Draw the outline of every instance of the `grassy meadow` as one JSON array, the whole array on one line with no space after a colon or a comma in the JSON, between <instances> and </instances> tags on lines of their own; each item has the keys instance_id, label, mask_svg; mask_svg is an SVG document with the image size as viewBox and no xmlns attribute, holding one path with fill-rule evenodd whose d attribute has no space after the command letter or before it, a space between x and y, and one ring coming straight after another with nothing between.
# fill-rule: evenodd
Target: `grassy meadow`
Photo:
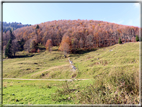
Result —
<instances>
[{"instance_id":1,"label":"grassy meadow","mask_svg":"<svg viewBox=\"0 0 142 107\"><path fill-rule=\"evenodd\" d=\"M72 79L72 81L63 81L41 80L17 80L3 79L3 103L6 104L139 104L139 42L134 42L132 43L118 44L108 47L96 49L95 51L88 51L90 52L85 51L80 54L69 54L70 59L73 63L77 70L72 72L71 66L68 60L68 58L64 58L62 52L58 51L58 47L53 47L52 51L51 53L42 49L40 53L28 53L24 51L16 53L17 58L5 59L3 61L3 78L11 78L34 79ZM76 80L78 79L90 79L88 80Z\"/></svg>"}]
</instances>

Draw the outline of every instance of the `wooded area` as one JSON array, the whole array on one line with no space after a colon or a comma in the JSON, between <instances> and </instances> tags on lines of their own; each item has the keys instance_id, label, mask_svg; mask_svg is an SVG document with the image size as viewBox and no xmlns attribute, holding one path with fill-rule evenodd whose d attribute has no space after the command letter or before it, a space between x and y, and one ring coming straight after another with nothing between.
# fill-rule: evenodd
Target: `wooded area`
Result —
<instances>
[{"instance_id":1,"label":"wooded area","mask_svg":"<svg viewBox=\"0 0 142 107\"><path fill-rule=\"evenodd\" d=\"M88 20L81 20L77 19L79 20L66 20L50 21L36 25L28 26L16 29L17 30L11 31L3 32L3 49L5 49L6 45L7 45L9 40L12 39L12 43L14 47L19 48L13 50L18 50L22 49L27 50L30 52L35 52L39 49L36 48L39 43L43 45L48 49L51 50L51 46L59 46L59 50L67 52L72 52L73 54L77 50L79 49L88 50L100 47L105 47L113 45L118 43L118 42L120 38L122 43L131 42L135 42L136 40L136 36L140 37L139 36L139 29L138 27L122 25L102 21ZM16 45L20 44L19 45L19 46Z\"/></svg>"}]
</instances>

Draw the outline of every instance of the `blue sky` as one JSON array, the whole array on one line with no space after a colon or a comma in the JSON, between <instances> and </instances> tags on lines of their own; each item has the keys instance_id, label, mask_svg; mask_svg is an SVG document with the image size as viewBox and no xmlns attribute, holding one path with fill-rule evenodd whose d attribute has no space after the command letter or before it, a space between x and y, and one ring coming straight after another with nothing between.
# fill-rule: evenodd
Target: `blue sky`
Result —
<instances>
[{"instance_id":1,"label":"blue sky","mask_svg":"<svg viewBox=\"0 0 142 107\"><path fill-rule=\"evenodd\" d=\"M31 25L37 24L41 24L39 23L55 20L62 20L60 19L73 20L82 19L87 20L99 20L116 23L125 25L140 26L140 7L139 3L3 3L3 21L10 22L20 22L23 24L33 24Z\"/></svg>"}]
</instances>

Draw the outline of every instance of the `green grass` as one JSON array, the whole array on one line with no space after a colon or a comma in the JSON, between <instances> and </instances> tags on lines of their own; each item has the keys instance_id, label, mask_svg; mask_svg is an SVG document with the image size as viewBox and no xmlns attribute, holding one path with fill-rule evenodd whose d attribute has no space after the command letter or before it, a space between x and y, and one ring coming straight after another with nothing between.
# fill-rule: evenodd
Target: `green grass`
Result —
<instances>
[{"instance_id":1,"label":"green grass","mask_svg":"<svg viewBox=\"0 0 142 107\"><path fill-rule=\"evenodd\" d=\"M24 81L20 80L20 81L15 80L9 81L11 80L4 80L4 85L3 98L4 104L46 104L44 103L49 104L54 104L55 102L51 100L51 94L54 93L57 88L57 86L56 85L60 83L56 82L56 84L53 83L55 82L47 81Z\"/></svg>"},{"instance_id":2,"label":"green grass","mask_svg":"<svg viewBox=\"0 0 142 107\"><path fill-rule=\"evenodd\" d=\"M74 102L69 100L62 100L66 97L59 98L63 101L53 100L54 99L53 97L58 89L63 87L66 83L65 81L51 81L43 80L39 81L35 80L34 81L24 80L4 80L3 83L3 103L6 104L74 104ZM86 84L93 82L90 80L86 80L84 81L79 81L71 82L67 82L70 86L70 88L75 88L79 86L82 87L88 85Z\"/></svg>"},{"instance_id":3,"label":"green grass","mask_svg":"<svg viewBox=\"0 0 142 107\"><path fill-rule=\"evenodd\" d=\"M78 54L72 55L71 53L70 58L71 60L77 68L78 70L76 78L92 78L97 75L105 72L106 73L110 71L114 72L118 72L120 70L132 72L135 71L133 70L138 71L139 69L139 43L128 43L120 45L118 44L108 47L99 49L95 51L93 51L83 54ZM72 73L68 59L63 56L62 52L58 51L57 52L57 47L54 47L52 52L50 53L47 51L42 51L41 53L37 53L33 54L35 56L30 57L16 58L8 59L4 59L3 64L3 77L10 78L58 78L62 79L67 78L72 78ZM28 54L25 52L20 52L16 54ZM46 74L44 75L46 76L41 76L42 73ZM109 51L112 50L114 51Z\"/></svg>"},{"instance_id":4,"label":"green grass","mask_svg":"<svg viewBox=\"0 0 142 107\"><path fill-rule=\"evenodd\" d=\"M4 104L64 104L138 104L139 100L139 42L134 42L136 43L117 44L113 46L98 49L94 51L87 52L83 54L70 54L69 57L73 62L77 69L75 72L72 71L69 63L68 59L63 56L62 52L58 51L58 47L53 47L53 51L50 53L44 50L39 53L31 54L24 52L18 52L17 55L30 55L28 56L34 55L31 57L27 57L8 59L4 59L3 64L3 78L25 78L29 79L33 78L38 79L69 79L73 78L80 79L90 79L92 80L78 81L69 82L33 81L23 81L17 84L18 80L12 80L4 80L4 97L3 95ZM15 96L10 95L13 93L16 93ZM53 88L48 88L51 86ZM38 96L35 94L38 93Z\"/></svg>"}]
</instances>

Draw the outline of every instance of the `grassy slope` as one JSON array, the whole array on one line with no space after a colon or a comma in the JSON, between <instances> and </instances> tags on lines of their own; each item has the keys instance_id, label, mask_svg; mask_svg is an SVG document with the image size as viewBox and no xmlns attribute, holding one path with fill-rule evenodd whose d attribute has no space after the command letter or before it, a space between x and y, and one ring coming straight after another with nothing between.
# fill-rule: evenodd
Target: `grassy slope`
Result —
<instances>
[{"instance_id":1,"label":"grassy slope","mask_svg":"<svg viewBox=\"0 0 142 107\"><path fill-rule=\"evenodd\" d=\"M131 72L138 71L139 69L139 43L127 43L121 45L117 44L113 46L108 47L99 49L98 50L82 54L70 55L71 60L77 68L78 69L74 74L71 70L70 65L67 58L64 58L61 52L57 51L57 50L56 46L53 50L52 53L47 52L47 51L39 53L40 54L36 53L33 57L28 57L9 59L4 59L3 64L3 77L6 78L58 78L63 79L68 78L72 78L73 75L76 75L76 78L92 78L98 75L105 74L109 74L107 73L114 72L125 71L130 73ZM43 72L44 76L40 76ZM22 54L24 53L25 55L24 51Z\"/></svg>"},{"instance_id":2,"label":"grassy slope","mask_svg":"<svg viewBox=\"0 0 142 107\"><path fill-rule=\"evenodd\" d=\"M4 104L93 104L133 104L138 104L139 96L138 92L139 92L139 81L138 77L139 65L139 43L128 43L121 45L116 45L109 47L98 49L98 50L79 55L70 55L70 59L74 62L74 65L78 67L78 70L74 73L70 69L68 60L63 57L63 55L54 48L52 53L44 52L39 53L41 54L36 54L32 57L11 59L5 59L3 63L3 71L4 77L29 78L72 78L73 74L77 74L76 78L94 78L94 79L82 81L64 82L52 81L41 80L43 81L34 81L12 80L4 80L3 85L3 100ZM46 76L40 76L42 72ZM75 89L75 92L70 90Z\"/></svg>"},{"instance_id":3,"label":"grassy slope","mask_svg":"<svg viewBox=\"0 0 142 107\"><path fill-rule=\"evenodd\" d=\"M58 90L66 87L66 82L62 81L53 81L43 80L39 81L35 80L36 81L20 80L4 80L3 83L3 103L6 104L74 104L76 103L72 100L64 100L69 97L69 95L61 96L63 97L58 97L56 98L60 100L54 100L55 97L53 97L57 91ZM93 82L90 80L86 80L84 81L79 81L69 82L67 83L70 87L71 88L75 89L80 86L82 89L89 84Z\"/></svg>"}]
</instances>

